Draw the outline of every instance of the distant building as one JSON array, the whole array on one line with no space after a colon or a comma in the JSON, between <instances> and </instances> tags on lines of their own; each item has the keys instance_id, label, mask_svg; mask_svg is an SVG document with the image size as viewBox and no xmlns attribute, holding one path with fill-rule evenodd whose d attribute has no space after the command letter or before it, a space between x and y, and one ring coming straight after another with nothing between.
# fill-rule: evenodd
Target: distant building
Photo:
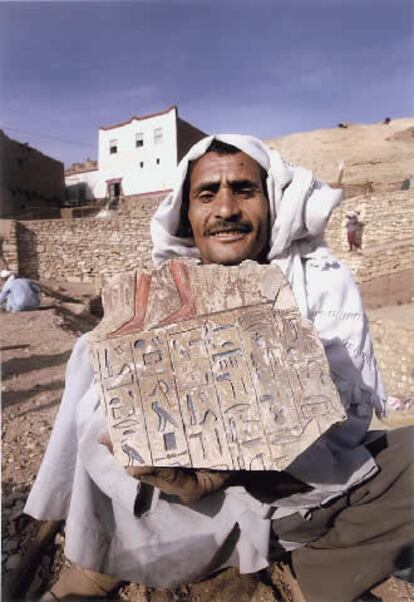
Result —
<instances>
[{"instance_id":1,"label":"distant building","mask_svg":"<svg viewBox=\"0 0 414 602\"><path fill-rule=\"evenodd\" d=\"M106 197L111 199L121 196L127 196L170 189L173 185L176 165L193 144L207 135L202 131L180 118L176 107L172 106L165 111L144 116L135 116L117 125L99 127L98 162L88 161L82 164L76 163L66 170L65 175L67 205L76 204Z\"/></svg>"},{"instance_id":2,"label":"distant building","mask_svg":"<svg viewBox=\"0 0 414 602\"><path fill-rule=\"evenodd\" d=\"M75 206L83 204L96 198L96 188L98 181L98 162L88 159L83 163L75 163L65 171L65 204L71 206Z\"/></svg>"},{"instance_id":3,"label":"distant building","mask_svg":"<svg viewBox=\"0 0 414 602\"><path fill-rule=\"evenodd\" d=\"M59 215L59 209L64 199L64 168L63 163L43 154L26 143L22 143L10 138L0 129L0 218L26 218L53 217Z\"/></svg>"}]
</instances>

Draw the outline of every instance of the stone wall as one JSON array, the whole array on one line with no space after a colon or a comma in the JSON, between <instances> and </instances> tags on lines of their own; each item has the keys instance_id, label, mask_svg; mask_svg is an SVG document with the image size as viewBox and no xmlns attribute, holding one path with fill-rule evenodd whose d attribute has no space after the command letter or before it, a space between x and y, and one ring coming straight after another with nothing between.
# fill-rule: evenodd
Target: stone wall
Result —
<instances>
[{"instance_id":1,"label":"stone wall","mask_svg":"<svg viewBox=\"0 0 414 602\"><path fill-rule=\"evenodd\" d=\"M374 345L375 353L378 362L381 369L387 393L400 398L404 398L414 395L414 366L413 362L414 354L414 324L410 324L408 321L402 322L392 320L378 319L370 319L370 327Z\"/></svg>"},{"instance_id":2,"label":"stone wall","mask_svg":"<svg viewBox=\"0 0 414 602\"><path fill-rule=\"evenodd\" d=\"M16 229L16 221L9 219L0 219L0 269L8 269L14 272L18 272L18 245Z\"/></svg>"},{"instance_id":3,"label":"stone wall","mask_svg":"<svg viewBox=\"0 0 414 602\"><path fill-rule=\"evenodd\" d=\"M348 250L345 222L345 214L352 209L360 211L359 220L362 224L361 231L361 249L365 251L381 243L381 245L398 241L412 240L412 225L414 221L414 190L409 190L357 196L352 198L345 199L338 208L334 211L327 228L325 237L328 244L335 253L342 254Z\"/></svg>"},{"instance_id":4,"label":"stone wall","mask_svg":"<svg viewBox=\"0 0 414 602\"><path fill-rule=\"evenodd\" d=\"M414 190L409 190L359 196L345 200L333 213L326 232L326 241L335 254L349 266L357 283L359 284L368 307L375 307L386 304L409 303L414 297L414 243L412 233L412 225L414 221ZM350 209L359 210L361 251L349 253L348 248L345 221L345 215Z\"/></svg>"},{"instance_id":5,"label":"stone wall","mask_svg":"<svg viewBox=\"0 0 414 602\"><path fill-rule=\"evenodd\" d=\"M142 195L124 199L118 210L108 219L91 218L19 221L15 227L11 220L4 220L4 232L0 231L3 247L4 262L11 270L19 267L20 272L34 278L61 280L93 281L101 275L106 279L116 272L138 266L146 267L150 265L151 244L149 233L149 220L159 203L165 196L166 191L150 195ZM380 296L385 285L391 295L387 303L408 302L414 294L413 266L414 246L412 239L411 225L414 221L414 191L409 191L357 197L343 201L343 205L335 211L327 230L326 240L337 255L349 265L357 282L364 287L370 287L372 297ZM361 252L347 253L345 214L351 207L360 210L360 218L364 225ZM392 291L397 289L407 297L392 299ZM396 287L393 279L398 278L404 273L404 281ZM18 255L16 246L18 240Z\"/></svg>"},{"instance_id":6,"label":"stone wall","mask_svg":"<svg viewBox=\"0 0 414 602\"><path fill-rule=\"evenodd\" d=\"M344 257L345 261L350 268L356 280L359 284L370 282L385 275L395 274L404 271L408 271L413 268L414 248L414 241L408 239L404 241L396 241L395 244L389 243L386 245L377 245L365 251L361 254L357 253L350 254Z\"/></svg>"},{"instance_id":7,"label":"stone wall","mask_svg":"<svg viewBox=\"0 0 414 602\"><path fill-rule=\"evenodd\" d=\"M73 282L95 282L107 279L116 273L137 267L147 268L151 266L151 246L149 232L149 220L161 200L158 196L141 199L139 209L135 206L126 206L119 213L115 213L109 218L87 218L66 220L58 219L54 220L26 221L17 223L17 233L19 248L19 270L22 275L37 279Z\"/></svg>"}]
</instances>

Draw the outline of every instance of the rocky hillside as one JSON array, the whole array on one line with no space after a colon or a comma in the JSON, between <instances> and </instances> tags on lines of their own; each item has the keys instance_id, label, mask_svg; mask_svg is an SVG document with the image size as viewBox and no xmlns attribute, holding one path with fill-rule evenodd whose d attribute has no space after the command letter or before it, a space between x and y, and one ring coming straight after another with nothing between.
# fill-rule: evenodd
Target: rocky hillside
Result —
<instances>
[{"instance_id":1,"label":"rocky hillside","mask_svg":"<svg viewBox=\"0 0 414 602\"><path fill-rule=\"evenodd\" d=\"M399 189L403 180L414 173L414 118L401 118L393 120L388 124L382 122L369 125L347 123L347 127L317 130L268 139L266 143L278 149L286 159L304 166L312 170L322 179L331 183L336 182L338 177L338 165L343 160L345 164L344 173L342 181L346 188L371 184L371 191Z\"/></svg>"}]
</instances>

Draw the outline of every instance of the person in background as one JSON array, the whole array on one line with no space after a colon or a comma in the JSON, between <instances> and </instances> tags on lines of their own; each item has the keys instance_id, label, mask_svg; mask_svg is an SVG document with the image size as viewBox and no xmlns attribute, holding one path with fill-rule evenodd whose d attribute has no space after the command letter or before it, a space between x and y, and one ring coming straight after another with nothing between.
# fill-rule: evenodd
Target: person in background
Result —
<instances>
[{"instance_id":1,"label":"person in background","mask_svg":"<svg viewBox=\"0 0 414 602\"><path fill-rule=\"evenodd\" d=\"M353 210L346 213L346 220L347 237L349 248L349 252L360 248L360 245L357 239L357 233L359 224L358 219L358 212Z\"/></svg>"},{"instance_id":2,"label":"person in background","mask_svg":"<svg viewBox=\"0 0 414 602\"><path fill-rule=\"evenodd\" d=\"M0 308L6 301L6 307L7 311L15 312L35 309L39 307L40 303L40 288L28 279L27 278L19 277L7 270L2 270L0 273L0 278L7 279L0 293Z\"/></svg>"}]
</instances>

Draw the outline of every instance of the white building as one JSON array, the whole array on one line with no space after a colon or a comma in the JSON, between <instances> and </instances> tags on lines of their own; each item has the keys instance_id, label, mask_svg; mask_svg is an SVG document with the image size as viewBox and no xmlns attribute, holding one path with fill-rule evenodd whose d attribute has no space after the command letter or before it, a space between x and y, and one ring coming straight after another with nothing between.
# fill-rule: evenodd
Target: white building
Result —
<instances>
[{"instance_id":1,"label":"white building","mask_svg":"<svg viewBox=\"0 0 414 602\"><path fill-rule=\"evenodd\" d=\"M195 142L207 135L187 122L179 118L177 108L173 106L165 111L144 116L133 116L127 121L114 125L99 128L98 163L75 164L65 171L65 180L69 201L78 200L85 201L107 197L112 198L165 190L172 188L176 165Z\"/></svg>"}]
</instances>

